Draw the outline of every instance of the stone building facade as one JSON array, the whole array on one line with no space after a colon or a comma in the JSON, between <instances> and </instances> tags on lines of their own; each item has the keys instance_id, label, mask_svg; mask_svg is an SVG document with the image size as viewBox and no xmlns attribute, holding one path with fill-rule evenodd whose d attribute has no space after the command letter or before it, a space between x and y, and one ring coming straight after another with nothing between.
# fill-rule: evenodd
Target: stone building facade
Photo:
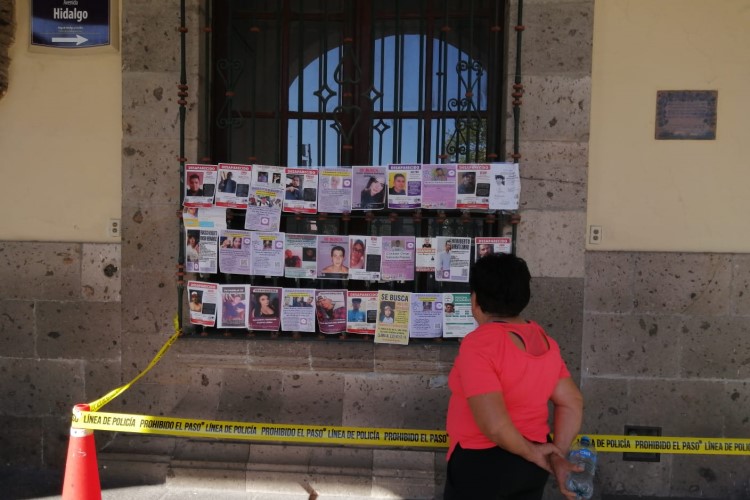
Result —
<instances>
[{"instance_id":1,"label":"stone building facade","mask_svg":"<svg viewBox=\"0 0 750 500\"><path fill-rule=\"evenodd\" d=\"M526 0L524 9L523 80L525 87L521 133L523 187L518 251L529 263L534 277L529 313L557 339L586 397L585 432L622 435L625 425L657 426L665 436L748 436L750 397L750 259L749 255L621 252L587 252L584 247L594 0ZM122 0L122 214L122 244L0 241L0 421L5 429L0 447L3 463L33 467L59 467L63 464L72 404L94 399L138 374L172 332L176 305L176 275L179 196L178 85L180 78L179 1ZM457 350L453 343L404 348L388 345L251 340L181 339L149 375L107 406L106 411L240 421L407 428L442 428L448 399L447 374ZM164 437L97 434L101 460L113 471L124 464L153 481L221 483L241 490L331 494L353 497L437 498L441 493L445 467L443 453L196 441ZM623 461L621 454L602 454L598 483L600 494L737 499L750 497L747 456L662 455L657 463ZM200 161L203 133L199 128L201 76L199 36L202 26L199 1L189 1L187 158Z\"/></svg>"}]
</instances>

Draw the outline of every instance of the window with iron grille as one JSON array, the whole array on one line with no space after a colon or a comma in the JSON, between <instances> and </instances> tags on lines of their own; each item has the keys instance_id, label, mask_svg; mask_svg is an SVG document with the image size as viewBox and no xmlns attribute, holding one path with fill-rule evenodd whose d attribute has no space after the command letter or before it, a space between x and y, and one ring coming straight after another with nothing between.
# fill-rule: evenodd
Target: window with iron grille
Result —
<instances>
[{"instance_id":1,"label":"window with iron grille","mask_svg":"<svg viewBox=\"0 0 750 500\"><path fill-rule=\"evenodd\" d=\"M207 150L213 162L252 163L288 166L322 166L385 165L392 163L476 163L504 160L506 1L493 0L214 0L207 5L212 30L207 44L210 63ZM448 211L388 211L308 216L284 213L281 230L290 233L434 236L500 236L509 231L507 214ZM289 287L368 289L391 289L405 291L466 291L465 284L434 282L434 276L419 274L415 282L375 283L352 281L321 281L222 275L220 281ZM229 212L229 227L243 228L244 212Z\"/></svg>"}]
</instances>

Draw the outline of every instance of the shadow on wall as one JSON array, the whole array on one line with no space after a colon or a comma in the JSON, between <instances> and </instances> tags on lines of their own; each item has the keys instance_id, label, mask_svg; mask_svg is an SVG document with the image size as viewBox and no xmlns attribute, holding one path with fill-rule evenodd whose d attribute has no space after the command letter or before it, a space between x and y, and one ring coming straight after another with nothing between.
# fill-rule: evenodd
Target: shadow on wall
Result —
<instances>
[{"instance_id":1,"label":"shadow on wall","mask_svg":"<svg viewBox=\"0 0 750 500\"><path fill-rule=\"evenodd\" d=\"M0 5L0 99L7 92L9 84L9 75L8 71L10 63L8 55L8 51L14 40L15 26L14 14L15 10L15 5L14 0L4 0Z\"/></svg>"}]
</instances>

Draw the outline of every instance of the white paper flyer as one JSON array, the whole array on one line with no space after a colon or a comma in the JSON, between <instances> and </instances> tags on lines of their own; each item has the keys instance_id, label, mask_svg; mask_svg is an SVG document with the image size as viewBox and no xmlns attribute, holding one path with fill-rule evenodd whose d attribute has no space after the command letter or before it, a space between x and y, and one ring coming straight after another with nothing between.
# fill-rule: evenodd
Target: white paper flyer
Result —
<instances>
[{"instance_id":1,"label":"white paper flyer","mask_svg":"<svg viewBox=\"0 0 750 500\"><path fill-rule=\"evenodd\" d=\"M489 208L496 210L517 210L519 206L521 187L519 171L519 165L516 163L499 163L495 164L491 164L491 174L490 195Z\"/></svg>"},{"instance_id":2,"label":"white paper flyer","mask_svg":"<svg viewBox=\"0 0 750 500\"><path fill-rule=\"evenodd\" d=\"M219 285L214 283L210 283L195 281L188 281L188 289L189 307L190 323L200 325L212 327L216 324L216 316L219 300Z\"/></svg>"},{"instance_id":3,"label":"white paper flyer","mask_svg":"<svg viewBox=\"0 0 750 500\"><path fill-rule=\"evenodd\" d=\"M217 173L218 167L215 165L187 164L185 167L184 190L184 197L183 204L187 207L209 207L213 206L214 197L216 189Z\"/></svg>"},{"instance_id":4,"label":"white paper flyer","mask_svg":"<svg viewBox=\"0 0 750 500\"><path fill-rule=\"evenodd\" d=\"M318 211L322 213L346 213L351 211L352 185L352 170L343 168L324 168L319 171L319 186Z\"/></svg>"},{"instance_id":5,"label":"white paper flyer","mask_svg":"<svg viewBox=\"0 0 750 500\"><path fill-rule=\"evenodd\" d=\"M315 309L314 304L315 289L283 288L282 293L281 329L285 331L300 332L315 332Z\"/></svg>"},{"instance_id":6,"label":"white paper flyer","mask_svg":"<svg viewBox=\"0 0 750 500\"><path fill-rule=\"evenodd\" d=\"M477 327L471 311L471 301L469 293L443 293L443 337L450 338L462 338Z\"/></svg>"},{"instance_id":7,"label":"white paper flyer","mask_svg":"<svg viewBox=\"0 0 750 500\"><path fill-rule=\"evenodd\" d=\"M470 258L471 254L471 238L465 237L437 237L437 249L436 272L435 277L436 281L444 281L469 282L469 270L471 262Z\"/></svg>"},{"instance_id":8,"label":"white paper flyer","mask_svg":"<svg viewBox=\"0 0 750 500\"><path fill-rule=\"evenodd\" d=\"M438 293L413 293L411 299L410 338L437 338L442 337L443 329L443 313L442 294Z\"/></svg>"},{"instance_id":9,"label":"white paper flyer","mask_svg":"<svg viewBox=\"0 0 750 500\"><path fill-rule=\"evenodd\" d=\"M220 163L218 167L218 188L215 198L215 206L222 207L246 209L252 180L252 166L238 164Z\"/></svg>"}]
</instances>

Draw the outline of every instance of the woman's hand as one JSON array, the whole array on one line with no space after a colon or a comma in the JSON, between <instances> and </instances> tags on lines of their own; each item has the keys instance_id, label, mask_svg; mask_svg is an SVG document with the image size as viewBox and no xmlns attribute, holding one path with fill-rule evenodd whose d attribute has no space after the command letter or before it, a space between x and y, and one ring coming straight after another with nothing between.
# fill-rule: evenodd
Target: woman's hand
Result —
<instances>
[{"instance_id":1,"label":"woman's hand","mask_svg":"<svg viewBox=\"0 0 750 500\"><path fill-rule=\"evenodd\" d=\"M560 455L550 455L550 462L552 469L551 471L555 477L560 492L567 498L571 500L576 500L578 497L576 493L572 492L565 487L567 477L570 472L580 472L584 470L582 466L577 466Z\"/></svg>"},{"instance_id":2,"label":"woman's hand","mask_svg":"<svg viewBox=\"0 0 750 500\"><path fill-rule=\"evenodd\" d=\"M554 457L561 458L563 456L560 450L553 443L537 443L529 442L530 448L530 454L524 458L551 473L554 473L553 468L551 466L551 461Z\"/></svg>"}]
</instances>

